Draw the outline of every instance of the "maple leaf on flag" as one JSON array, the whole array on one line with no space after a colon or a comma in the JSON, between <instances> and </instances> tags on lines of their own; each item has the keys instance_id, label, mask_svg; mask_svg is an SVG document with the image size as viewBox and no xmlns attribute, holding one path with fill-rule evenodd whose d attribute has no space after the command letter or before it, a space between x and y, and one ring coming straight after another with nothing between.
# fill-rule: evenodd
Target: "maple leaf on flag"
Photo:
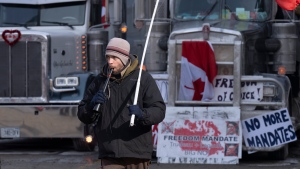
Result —
<instances>
[{"instance_id":1,"label":"maple leaf on flag","mask_svg":"<svg viewBox=\"0 0 300 169\"><path fill-rule=\"evenodd\" d=\"M198 79L195 81L193 83L195 91L193 98L193 100L201 100L202 98L202 93L204 90L205 84L201 79L200 77L199 79Z\"/></svg>"}]
</instances>

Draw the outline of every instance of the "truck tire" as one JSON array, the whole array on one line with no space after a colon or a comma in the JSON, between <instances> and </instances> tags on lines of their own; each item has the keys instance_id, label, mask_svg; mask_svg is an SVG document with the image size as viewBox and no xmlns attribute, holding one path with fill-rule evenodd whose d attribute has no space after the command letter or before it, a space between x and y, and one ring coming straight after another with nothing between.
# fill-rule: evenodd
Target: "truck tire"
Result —
<instances>
[{"instance_id":1,"label":"truck tire","mask_svg":"<svg viewBox=\"0 0 300 169\"><path fill-rule=\"evenodd\" d=\"M272 152L268 152L268 156L270 160L285 160L288 156L289 152L288 148L289 150L289 147L287 143L285 146L278 150Z\"/></svg>"},{"instance_id":2,"label":"truck tire","mask_svg":"<svg viewBox=\"0 0 300 169\"><path fill-rule=\"evenodd\" d=\"M84 139L80 138L75 138L71 141L73 141L73 145L75 150L78 151L94 151L95 147L95 143L94 142L90 143L87 143Z\"/></svg>"}]
</instances>

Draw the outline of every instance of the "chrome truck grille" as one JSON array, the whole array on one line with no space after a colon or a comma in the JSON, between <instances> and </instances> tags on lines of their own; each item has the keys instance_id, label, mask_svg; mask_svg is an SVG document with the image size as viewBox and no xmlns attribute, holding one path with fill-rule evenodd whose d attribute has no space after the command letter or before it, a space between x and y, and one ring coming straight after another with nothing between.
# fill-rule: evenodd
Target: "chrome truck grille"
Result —
<instances>
[{"instance_id":1,"label":"chrome truck grille","mask_svg":"<svg viewBox=\"0 0 300 169\"><path fill-rule=\"evenodd\" d=\"M4 41L0 41L0 55L1 59L0 64L0 98L23 97L23 98L34 97L41 97L42 95L42 48L42 44L37 41L21 41L12 46L10 46L6 43Z\"/></svg>"},{"instance_id":2,"label":"chrome truck grille","mask_svg":"<svg viewBox=\"0 0 300 169\"><path fill-rule=\"evenodd\" d=\"M282 81L288 81L286 76L281 76L264 74L256 75L243 75L241 71L243 68L241 67L242 63L242 57L243 53L242 48L242 41L234 41L225 42L213 41L213 38L211 42L214 48L214 52L217 66L218 66L218 75L226 75L233 76L233 94L232 100L228 101L216 100L217 99L207 102L208 101L191 100L180 100L178 96L180 84L182 47L182 42L188 40L174 40L170 42L170 50L169 56L176 56L176 59L173 60L169 59L169 68L168 72L169 78L169 90L171 91L168 96L168 104L172 105L181 106L191 105L196 106L202 105L209 106L227 106L242 107L243 110L255 110L268 109L272 106L272 109L278 109L282 107L286 106L287 95L288 91L286 87L283 85ZM263 87L261 90L268 85L277 89L272 94L272 96L263 96L257 100L243 100L242 95L241 84L250 82L258 82L263 83ZM199 41L199 39L195 39L195 41Z\"/></svg>"}]
</instances>

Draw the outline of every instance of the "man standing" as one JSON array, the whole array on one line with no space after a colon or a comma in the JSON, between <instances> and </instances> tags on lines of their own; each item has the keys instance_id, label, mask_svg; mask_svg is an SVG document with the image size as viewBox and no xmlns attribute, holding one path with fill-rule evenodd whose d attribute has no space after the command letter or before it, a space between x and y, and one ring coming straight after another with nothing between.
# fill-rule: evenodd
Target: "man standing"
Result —
<instances>
[{"instance_id":1,"label":"man standing","mask_svg":"<svg viewBox=\"0 0 300 169\"><path fill-rule=\"evenodd\" d=\"M112 38L109 42L106 49L106 58L107 62L102 71L89 86L86 91L83 99L78 106L78 117L83 123L88 124L95 123L94 132L98 143L99 151L99 157L101 161L103 169L112 169L116 168L131 169L148 169L152 154L153 149L152 136L152 125L160 123L164 119L166 107L155 81L149 73L142 71L137 104L133 106L135 91L139 73L138 62L137 56L130 54L130 45L126 40L119 38ZM102 90L109 73L106 73L113 68L113 71L106 91ZM130 118L133 113L135 116L135 125L130 128ZM100 103L99 111L93 111L94 107Z\"/></svg>"}]
</instances>

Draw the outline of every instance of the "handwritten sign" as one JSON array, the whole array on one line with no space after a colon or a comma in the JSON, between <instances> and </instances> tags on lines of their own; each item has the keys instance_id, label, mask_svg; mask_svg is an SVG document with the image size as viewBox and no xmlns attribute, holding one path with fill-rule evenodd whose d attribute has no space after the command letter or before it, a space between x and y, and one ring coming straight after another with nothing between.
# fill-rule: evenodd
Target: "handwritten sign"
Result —
<instances>
[{"instance_id":1,"label":"handwritten sign","mask_svg":"<svg viewBox=\"0 0 300 169\"><path fill-rule=\"evenodd\" d=\"M214 90L215 94L213 100L220 101L224 102L233 100L233 82L234 78L233 76L223 75L218 75L214 80L213 85L214 83ZM262 82L258 82L252 81L254 82L242 82L241 85L241 98L242 100L253 101L258 101L262 100L263 94L263 84Z\"/></svg>"},{"instance_id":2,"label":"handwritten sign","mask_svg":"<svg viewBox=\"0 0 300 169\"><path fill-rule=\"evenodd\" d=\"M168 107L164 121L159 124L158 129L157 155L158 159L158 163L186 163L193 164L200 163L211 164L209 163L218 164L234 164L238 163L238 159L241 158L241 154L242 142L240 126L240 109L233 107L224 108L216 107L210 107L206 108L202 107Z\"/></svg>"},{"instance_id":3,"label":"handwritten sign","mask_svg":"<svg viewBox=\"0 0 300 169\"><path fill-rule=\"evenodd\" d=\"M244 139L245 143L247 147L271 147L280 145L291 142L297 140L297 138L290 118L288 110L285 108L278 110L274 111L247 119L242 121L242 127Z\"/></svg>"}]
</instances>

